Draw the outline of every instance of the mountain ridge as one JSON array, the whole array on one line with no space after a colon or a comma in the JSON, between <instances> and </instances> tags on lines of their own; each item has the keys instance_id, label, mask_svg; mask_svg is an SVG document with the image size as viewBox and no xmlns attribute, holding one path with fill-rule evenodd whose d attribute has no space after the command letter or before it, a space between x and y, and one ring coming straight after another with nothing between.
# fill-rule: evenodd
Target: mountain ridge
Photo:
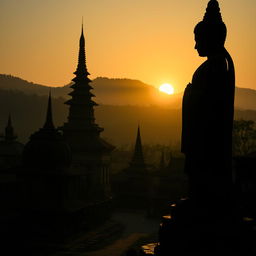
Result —
<instances>
[{"instance_id":1,"label":"mountain ridge","mask_svg":"<svg viewBox=\"0 0 256 256\"><path fill-rule=\"evenodd\" d=\"M100 127L104 127L103 137L112 144L117 146L126 145L134 144L138 123L140 123L142 140L143 144L152 144L175 145L178 149L181 132L181 108L173 108L154 105L145 106L137 105L101 105L95 108L95 114L96 122ZM18 90L8 90L0 89L0 134L3 134L6 126L9 114L11 114L15 133L18 135L18 140L25 143L28 139L30 135L39 130L45 122L49 90L46 95L28 94ZM68 111L68 106L63 103L67 100L62 97L52 97L53 119L55 127L60 127L67 121ZM251 110L245 111L236 109L235 114L235 119L247 119L256 121L256 110Z\"/></svg>"},{"instance_id":2,"label":"mountain ridge","mask_svg":"<svg viewBox=\"0 0 256 256\"><path fill-rule=\"evenodd\" d=\"M172 108L181 108L182 93L178 93L173 95L168 95L161 92L155 87L134 79L124 78L116 78L98 77L93 80L91 84L98 103L106 105L134 105L149 106L153 105L166 106ZM53 87L38 84L10 75L0 74L0 89L7 90L20 91L29 95L36 95L41 96L48 95L50 90L52 91L53 97L61 97L67 99L69 98L68 93L71 92L70 86L72 83L63 86ZM236 90L235 106L237 109L248 110L256 110L256 90L248 88L243 88L237 87Z\"/></svg>"}]
</instances>

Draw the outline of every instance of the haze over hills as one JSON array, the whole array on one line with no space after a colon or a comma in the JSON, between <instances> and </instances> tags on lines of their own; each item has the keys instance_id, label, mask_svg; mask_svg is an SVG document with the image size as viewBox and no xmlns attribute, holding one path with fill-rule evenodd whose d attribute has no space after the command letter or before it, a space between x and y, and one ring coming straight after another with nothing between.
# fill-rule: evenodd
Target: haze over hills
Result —
<instances>
[{"instance_id":1,"label":"haze over hills","mask_svg":"<svg viewBox=\"0 0 256 256\"><path fill-rule=\"evenodd\" d=\"M251 110L256 110L256 90L244 88L236 88L236 95L235 104L236 108Z\"/></svg>"},{"instance_id":2,"label":"haze over hills","mask_svg":"<svg viewBox=\"0 0 256 256\"><path fill-rule=\"evenodd\" d=\"M95 89L93 93L97 96L94 101L104 103L95 108L96 122L105 129L102 135L113 144L117 146L134 143L137 126L140 122L143 143L174 145L178 147L181 133L181 94L175 95L172 102L167 104L162 105L154 98L156 94L163 95L155 88L138 81L126 79L119 79L97 78L92 83ZM0 134L4 132L9 113L12 114L13 123L15 131L22 142L26 142L29 136L43 126L45 120L47 100L50 87L30 83L21 79L4 75L0 75ZM54 122L57 127L61 126L67 119L68 107L64 103L69 96L67 94L72 90L67 86L56 88L51 88L53 97L53 106ZM256 93L254 90L237 88L237 103L244 107L249 106L252 110L236 110L235 115L237 119L241 118L254 120L256 121L256 102ZM167 99L171 96L164 95Z\"/></svg>"},{"instance_id":3,"label":"haze over hills","mask_svg":"<svg viewBox=\"0 0 256 256\"><path fill-rule=\"evenodd\" d=\"M157 105L168 105L174 107L180 107L180 95L176 94L171 96L166 94L161 93L158 89L153 86L149 85L137 80L125 79L112 79L100 77L93 80L91 84L93 88L93 92L96 96L95 100L97 103L111 105L138 105L142 106ZM67 94L73 90L69 88L71 84L60 87L55 87L45 86L37 84L32 83L22 79L8 75L0 75L0 89L20 91L24 93L29 95L34 94L41 96L50 94L48 93L51 88L52 95L57 98L62 97L66 99L71 97Z\"/></svg>"},{"instance_id":4,"label":"haze over hills","mask_svg":"<svg viewBox=\"0 0 256 256\"><path fill-rule=\"evenodd\" d=\"M134 105L145 106L156 105L174 108L181 108L182 93L172 95L168 95L161 92L153 86L144 83L138 80L124 79L114 79L99 77L94 79L91 84L94 89L93 92L96 96L95 101L101 104L108 105ZM71 84L59 87L53 87L35 84L14 76L0 74L0 89L20 91L28 95L35 94L41 96L48 95L50 88L54 98L62 97L65 99L69 98L68 92L71 92L70 85ZM235 107L239 109L249 110L256 110L256 90L237 87L236 92Z\"/></svg>"},{"instance_id":5,"label":"haze over hills","mask_svg":"<svg viewBox=\"0 0 256 256\"><path fill-rule=\"evenodd\" d=\"M113 144L117 146L134 143L138 124L140 124L142 133L143 143L164 144L174 144L180 137L181 120L180 109L169 109L156 106L119 106L101 105L95 109L96 122L102 127L104 127L103 137ZM6 126L9 113L11 113L14 128L21 142L26 142L29 136L43 126L45 121L48 96L28 95L18 91L0 90L0 134L3 133ZM52 98L54 125L59 128L63 123L67 121L68 106L64 104L65 98Z\"/></svg>"}]
</instances>

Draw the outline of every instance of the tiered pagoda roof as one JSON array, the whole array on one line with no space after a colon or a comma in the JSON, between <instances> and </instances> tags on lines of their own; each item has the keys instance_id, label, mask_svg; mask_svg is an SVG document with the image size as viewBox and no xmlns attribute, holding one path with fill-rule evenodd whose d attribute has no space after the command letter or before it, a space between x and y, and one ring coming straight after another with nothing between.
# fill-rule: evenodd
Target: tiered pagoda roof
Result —
<instances>
[{"instance_id":1,"label":"tiered pagoda roof","mask_svg":"<svg viewBox=\"0 0 256 256\"><path fill-rule=\"evenodd\" d=\"M83 28L83 25L80 38L78 63L76 71L74 72L75 76L72 80L74 82L70 87L74 90L68 94L72 97L72 98L64 103L69 105L69 110L68 121L64 124L63 128L64 135L71 146L72 150L81 151L111 151L114 147L102 139L100 138L100 134L104 129L100 127L95 123L94 107L99 105L91 99L96 96L90 91L94 88L90 85L91 80L89 78L90 73L88 72L86 64L85 43Z\"/></svg>"}]
</instances>

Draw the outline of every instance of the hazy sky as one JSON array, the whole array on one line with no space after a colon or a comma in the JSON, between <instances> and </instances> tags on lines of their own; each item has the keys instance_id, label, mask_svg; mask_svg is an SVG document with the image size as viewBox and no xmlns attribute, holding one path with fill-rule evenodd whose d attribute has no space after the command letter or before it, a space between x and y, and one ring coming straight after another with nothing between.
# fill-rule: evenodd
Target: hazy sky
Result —
<instances>
[{"instance_id":1,"label":"hazy sky","mask_svg":"<svg viewBox=\"0 0 256 256\"><path fill-rule=\"evenodd\" d=\"M194 49L193 27L203 18L208 0L0 0L0 26L1 30L0 53L0 73L11 74L36 83L53 86L61 86L70 82L76 67L82 16L84 20L85 33L86 39L87 65L92 78L103 76L115 78L133 78L157 86L165 82L172 83L177 91L183 90L186 85L190 81L194 71L204 59L199 57ZM237 78L237 86L256 89L256 0L219 0L223 19L228 28L228 34L226 46L233 58L236 66Z\"/></svg>"}]
</instances>

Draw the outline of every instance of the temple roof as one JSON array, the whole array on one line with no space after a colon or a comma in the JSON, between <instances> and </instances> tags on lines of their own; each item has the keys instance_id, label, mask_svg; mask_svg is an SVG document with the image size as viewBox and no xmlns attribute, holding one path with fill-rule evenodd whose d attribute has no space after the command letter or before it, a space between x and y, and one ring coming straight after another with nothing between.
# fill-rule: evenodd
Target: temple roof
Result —
<instances>
[{"instance_id":1,"label":"temple roof","mask_svg":"<svg viewBox=\"0 0 256 256\"><path fill-rule=\"evenodd\" d=\"M9 142L14 141L17 139L17 136L15 136L14 131L12 124L11 114L9 114L7 125L5 129L5 133L4 140Z\"/></svg>"},{"instance_id":2,"label":"temple roof","mask_svg":"<svg viewBox=\"0 0 256 256\"><path fill-rule=\"evenodd\" d=\"M0 156L18 156L22 155L23 150L24 146L23 144L17 141L17 136L15 136L13 127L12 123L11 114L9 114L9 115L6 128L5 129L5 135L3 136L3 140L0 141Z\"/></svg>"},{"instance_id":3,"label":"temple roof","mask_svg":"<svg viewBox=\"0 0 256 256\"><path fill-rule=\"evenodd\" d=\"M61 133L55 129L53 122L52 114L52 110L51 95L49 94L47 109L46 119L43 127L36 132L30 136L30 140L25 146L23 155L24 165L30 167L37 169L43 169L47 171L55 169L61 169L65 168L69 166L71 162L71 153L70 149L68 145L65 141Z\"/></svg>"}]
</instances>

